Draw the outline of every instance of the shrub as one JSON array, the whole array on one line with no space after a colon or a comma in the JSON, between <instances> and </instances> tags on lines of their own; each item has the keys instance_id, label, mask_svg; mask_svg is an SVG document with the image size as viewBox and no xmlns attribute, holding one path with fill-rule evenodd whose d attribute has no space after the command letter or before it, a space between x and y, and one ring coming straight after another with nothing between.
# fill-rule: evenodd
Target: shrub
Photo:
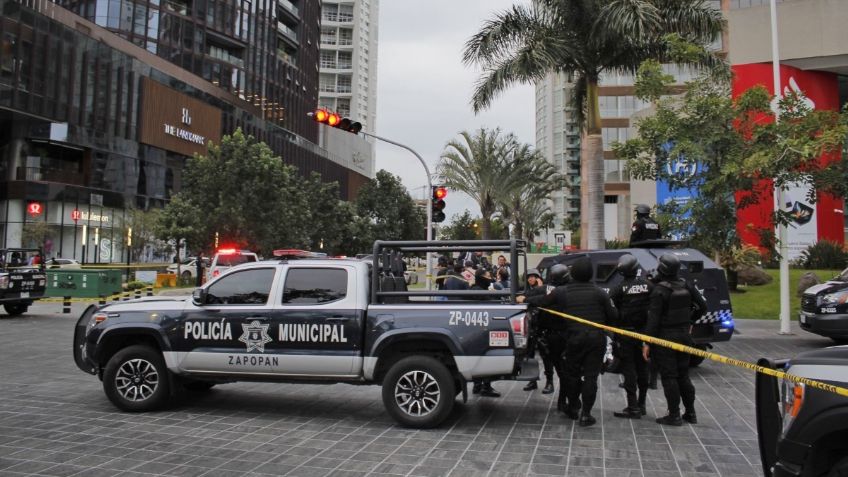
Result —
<instances>
[{"instance_id":1,"label":"shrub","mask_svg":"<svg viewBox=\"0 0 848 477\"><path fill-rule=\"evenodd\" d=\"M613 239L615 240L605 240L605 249L623 249L629 247L629 241L625 240Z\"/></svg>"},{"instance_id":2,"label":"shrub","mask_svg":"<svg viewBox=\"0 0 848 477\"><path fill-rule=\"evenodd\" d=\"M126 291L132 291L138 289L142 289L148 286L150 286L150 284L145 282L139 281L131 281L126 284Z\"/></svg>"},{"instance_id":3,"label":"shrub","mask_svg":"<svg viewBox=\"0 0 848 477\"><path fill-rule=\"evenodd\" d=\"M824 240L809 246L802 252L799 261L801 266L806 269L844 269L848 263L848 253L839 243Z\"/></svg>"}]
</instances>

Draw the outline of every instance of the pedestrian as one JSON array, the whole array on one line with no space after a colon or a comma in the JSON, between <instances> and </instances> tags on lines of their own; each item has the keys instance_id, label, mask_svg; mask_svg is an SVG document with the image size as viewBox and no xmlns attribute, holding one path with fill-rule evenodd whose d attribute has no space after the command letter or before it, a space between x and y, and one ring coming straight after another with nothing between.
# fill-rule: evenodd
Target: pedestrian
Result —
<instances>
[{"instance_id":1,"label":"pedestrian","mask_svg":"<svg viewBox=\"0 0 848 477\"><path fill-rule=\"evenodd\" d=\"M41 265L42 261L42 257L38 251L34 256L31 261L31 265L36 266Z\"/></svg>"},{"instance_id":2,"label":"pedestrian","mask_svg":"<svg viewBox=\"0 0 848 477\"><path fill-rule=\"evenodd\" d=\"M464 269L459 261L454 263L453 273L444 280L443 290L448 291L467 290L471 288L469 284L462 275ZM448 296L447 300L462 300L463 296Z\"/></svg>"},{"instance_id":3,"label":"pedestrian","mask_svg":"<svg viewBox=\"0 0 848 477\"><path fill-rule=\"evenodd\" d=\"M196 287L201 287L203 282L203 259L202 252L198 252L195 262L196 272Z\"/></svg>"},{"instance_id":4,"label":"pedestrian","mask_svg":"<svg viewBox=\"0 0 848 477\"><path fill-rule=\"evenodd\" d=\"M657 270L658 280L650 295L646 331L647 335L690 346L695 346L691 334L691 326L706 312L706 300L692 285L679 276L680 260L672 253L666 253L660 257ZM658 424L681 426L684 420L692 424L698 423L694 407L695 397L695 388L689 377L690 354L659 346L650 347L646 343L643 347L643 355L645 359L651 358L656 361L668 407L668 415L655 419ZM681 400L685 411L682 417L679 409Z\"/></svg>"},{"instance_id":5,"label":"pedestrian","mask_svg":"<svg viewBox=\"0 0 848 477\"><path fill-rule=\"evenodd\" d=\"M590 426L596 423L596 419L590 414L597 396L598 378L602 367L606 345L606 334L598 328L571 321L567 326L567 340L565 348L564 375L564 412L570 419L579 419L578 424L582 427ZM593 272L591 260L587 257L582 257L574 261L570 269L570 283L556 288L550 293L542 297L536 297L527 300L528 304L545 307L553 307L559 311L599 324L613 323L617 317L617 313L607 293L590 282Z\"/></svg>"},{"instance_id":6,"label":"pedestrian","mask_svg":"<svg viewBox=\"0 0 848 477\"><path fill-rule=\"evenodd\" d=\"M449 273L447 256L440 256L437 261L436 274L435 285L436 283L436 289L439 290L443 289L444 281Z\"/></svg>"},{"instance_id":7,"label":"pedestrian","mask_svg":"<svg viewBox=\"0 0 848 477\"><path fill-rule=\"evenodd\" d=\"M643 333L647 322L647 312L653 285L643 277L638 275L638 261L632 254L626 254L619 258L617 272L623 276L622 282L610 290L610 296L619 314L617 327L626 330ZM628 337L616 335L615 339L617 354L620 360L620 367L624 380L624 388L626 392L627 406L623 411L613 413L615 417L640 419L646 412L646 400L649 383L649 374L648 365L642 354L641 341Z\"/></svg>"},{"instance_id":8,"label":"pedestrian","mask_svg":"<svg viewBox=\"0 0 848 477\"><path fill-rule=\"evenodd\" d=\"M473 380L472 394L479 394L484 397L492 397L496 398L502 395L493 388L489 379L483 378L479 378ZM491 272L483 268L479 268L475 273L475 284L469 289L477 291L489 290L493 283ZM475 300L495 299L499 299L499 296L487 297L479 297L474 297Z\"/></svg>"},{"instance_id":9,"label":"pedestrian","mask_svg":"<svg viewBox=\"0 0 848 477\"><path fill-rule=\"evenodd\" d=\"M496 283L503 289L509 289L511 285L509 274L509 268L498 268L496 274Z\"/></svg>"},{"instance_id":10,"label":"pedestrian","mask_svg":"<svg viewBox=\"0 0 848 477\"><path fill-rule=\"evenodd\" d=\"M630 240L630 246L646 240L654 240L662 238L661 229L659 225L650 215L651 209L646 205L640 204L635 207L636 218L632 225Z\"/></svg>"},{"instance_id":11,"label":"pedestrian","mask_svg":"<svg viewBox=\"0 0 848 477\"><path fill-rule=\"evenodd\" d=\"M499 255L497 259L496 272L500 270L501 269L505 269L509 272L510 265L507 261L505 256L501 254L502 255Z\"/></svg>"},{"instance_id":12,"label":"pedestrian","mask_svg":"<svg viewBox=\"0 0 848 477\"><path fill-rule=\"evenodd\" d=\"M474 264L471 260L465 260L463 264L465 268L461 272L462 277L468 282L469 286L473 285L475 282L475 278L476 268Z\"/></svg>"},{"instance_id":13,"label":"pedestrian","mask_svg":"<svg viewBox=\"0 0 848 477\"><path fill-rule=\"evenodd\" d=\"M546 384L542 394L549 394L553 392L553 386L552 382L553 374L553 363L549 360L547 351L548 347L545 331L540 327L539 320L540 310L531 307L530 312L531 328L532 334L528 343L528 347L527 352L529 357L534 357L538 348L540 356L543 362L546 379ZM527 298L546 295L548 290L544 283L540 273L536 268L527 269L526 276L526 286L525 295ZM522 389L525 391L531 391L538 388L538 384L537 380L532 380Z\"/></svg>"}]
</instances>

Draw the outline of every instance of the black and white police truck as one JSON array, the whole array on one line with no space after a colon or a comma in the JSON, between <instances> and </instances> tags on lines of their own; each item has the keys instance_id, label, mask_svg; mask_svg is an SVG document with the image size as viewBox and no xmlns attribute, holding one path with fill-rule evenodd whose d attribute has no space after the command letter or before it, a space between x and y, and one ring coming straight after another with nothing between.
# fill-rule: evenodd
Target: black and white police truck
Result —
<instances>
[{"instance_id":1,"label":"black and white police truck","mask_svg":"<svg viewBox=\"0 0 848 477\"><path fill-rule=\"evenodd\" d=\"M781 384L777 378L758 373L756 380L756 413L760 453L765 477L848 477L848 398L830 391L822 390L785 380ZM848 346L836 346L802 353L789 360L761 359L758 364L797 376L848 389Z\"/></svg>"},{"instance_id":2,"label":"black and white police truck","mask_svg":"<svg viewBox=\"0 0 848 477\"><path fill-rule=\"evenodd\" d=\"M44 296L46 288L46 275L40 249L22 248L0 249L0 302L9 316L17 316L25 313L34 301ZM34 257L38 257L39 264L32 264Z\"/></svg>"},{"instance_id":3,"label":"black and white police truck","mask_svg":"<svg viewBox=\"0 0 848 477\"><path fill-rule=\"evenodd\" d=\"M126 411L144 411L162 407L177 389L204 390L218 383L242 381L341 383L382 385L382 399L389 414L402 425L420 428L437 426L450 414L458 394L467 399L466 383L474 378L531 380L538 378L538 363L524 356L529 332L526 306L516 304L517 286L501 291L468 291L407 290L399 255L432 252L497 251L510 254L514 277L520 259L526 264L524 241L495 241L375 242L373 262L351 259L268 260L236 266L194 291L192 297L152 297L87 309L76 324L73 349L77 367L100 378L106 395L115 406ZM429 300L438 294L444 297L442 301Z\"/></svg>"}]
</instances>

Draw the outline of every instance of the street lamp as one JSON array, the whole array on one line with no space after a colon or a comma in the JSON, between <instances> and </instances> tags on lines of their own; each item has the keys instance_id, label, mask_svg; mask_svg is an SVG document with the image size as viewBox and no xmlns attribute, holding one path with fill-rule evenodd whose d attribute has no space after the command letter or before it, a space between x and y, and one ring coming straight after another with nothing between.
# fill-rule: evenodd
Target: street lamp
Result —
<instances>
[{"instance_id":1,"label":"street lamp","mask_svg":"<svg viewBox=\"0 0 848 477\"><path fill-rule=\"evenodd\" d=\"M780 334L791 334L790 321L790 304L788 250L786 225L780 221L778 225L778 235L780 262L779 282L780 294ZM773 85L775 98L781 98L780 64L778 44L776 0L770 0L770 11L773 79ZM784 189L775 182L775 192L777 200L777 208L779 213L784 203ZM779 100L774 110L775 122L779 122Z\"/></svg>"},{"instance_id":2,"label":"street lamp","mask_svg":"<svg viewBox=\"0 0 848 477\"><path fill-rule=\"evenodd\" d=\"M87 234L88 230L88 226L84 224L82 227L82 241L81 239L82 247L82 264L84 265L86 262L86 248L88 235Z\"/></svg>"}]
</instances>

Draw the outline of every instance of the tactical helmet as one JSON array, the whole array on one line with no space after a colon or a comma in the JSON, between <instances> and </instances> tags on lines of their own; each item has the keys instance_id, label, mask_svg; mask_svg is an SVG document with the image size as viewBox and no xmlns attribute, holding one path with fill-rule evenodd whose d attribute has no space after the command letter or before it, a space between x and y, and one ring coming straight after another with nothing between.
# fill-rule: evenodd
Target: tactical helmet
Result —
<instances>
[{"instance_id":1,"label":"tactical helmet","mask_svg":"<svg viewBox=\"0 0 848 477\"><path fill-rule=\"evenodd\" d=\"M661 275L667 277L676 277L680 269L681 264L678 257L671 253L666 253L660 257L657 272Z\"/></svg>"},{"instance_id":2,"label":"tactical helmet","mask_svg":"<svg viewBox=\"0 0 848 477\"><path fill-rule=\"evenodd\" d=\"M549 276L551 285L555 286L559 286L564 285L568 282L570 276L569 269L566 265L562 264L557 264L552 266L549 272Z\"/></svg>"},{"instance_id":3,"label":"tactical helmet","mask_svg":"<svg viewBox=\"0 0 848 477\"><path fill-rule=\"evenodd\" d=\"M526 275L528 277L532 276L530 275L534 275L539 278L543 277L541 275L541 274L538 269L534 268L531 268L527 270Z\"/></svg>"},{"instance_id":4,"label":"tactical helmet","mask_svg":"<svg viewBox=\"0 0 848 477\"><path fill-rule=\"evenodd\" d=\"M619 258L617 266L617 271L621 274L626 277L632 277L636 276L638 268L638 261L633 255L629 254L625 254Z\"/></svg>"},{"instance_id":5,"label":"tactical helmet","mask_svg":"<svg viewBox=\"0 0 848 477\"><path fill-rule=\"evenodd\" d=\"M591 280L593 274L592 263L588 257L581 257L574 262L571 267L571 277L578 282L587 282Z\"/></svg>"},{"instance_id":6,"label":"tactical helmet","mask_svg":"<svg viewBox=\"0 0 848 477\"><path fill-rule=\"evenodd\" d=\"M638 204L635 208L635 212L639 215L650 215L651 210L650 207L644 204Z\"/></svg>"}]
</instances>

